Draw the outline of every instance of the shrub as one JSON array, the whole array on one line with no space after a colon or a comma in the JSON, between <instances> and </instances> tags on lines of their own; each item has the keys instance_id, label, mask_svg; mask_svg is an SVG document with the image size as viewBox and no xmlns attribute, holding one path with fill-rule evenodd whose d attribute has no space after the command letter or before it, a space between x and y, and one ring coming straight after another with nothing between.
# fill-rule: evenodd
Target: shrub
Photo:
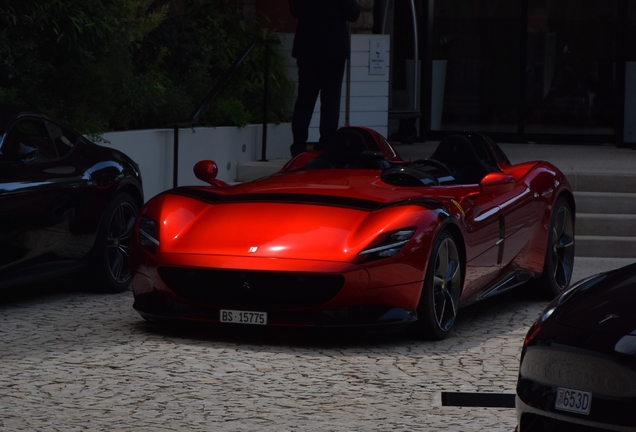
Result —
<instances>
[{"instance_id":1,"label":"shrub","mask_svg":"<svg viewBox=\"0 0 636 432\"><path fill-rule=\"evenodd\" d=\"M245 20L234 0L20 0L0 0L0 104L11 104L42 112L67 121L82 133L99 133L104 131L164 127L166 123L189 116L238 54L255 39L271 36L254 20ZM198 125L240 125L261 121L263 47L253 52L220 94L201 115ZM278 122L284 120L283 107L285 98L293 88L284 76L283 59L272 49L271 111L268 115L269 121Z\"/></svg>"}]
</instances>

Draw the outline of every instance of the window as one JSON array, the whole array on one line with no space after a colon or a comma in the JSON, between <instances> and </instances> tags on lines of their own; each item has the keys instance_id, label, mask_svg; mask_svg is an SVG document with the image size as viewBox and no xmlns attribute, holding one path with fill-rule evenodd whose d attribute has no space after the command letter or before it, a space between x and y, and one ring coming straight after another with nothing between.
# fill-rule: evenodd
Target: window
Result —
<instances>
[{"instance_id":1,"label":"window","mask_svg":"<svg viewBox=\"0 0 636 432\"><path fill-rule=\"evenodd\" d=\"M45 124L39 120L30 119L19 121L9 132L2 147L3 156L7 158L24 162L40 162L55 159L58 157L57 151L49 135Z\"/></svg>"}]
</instances>

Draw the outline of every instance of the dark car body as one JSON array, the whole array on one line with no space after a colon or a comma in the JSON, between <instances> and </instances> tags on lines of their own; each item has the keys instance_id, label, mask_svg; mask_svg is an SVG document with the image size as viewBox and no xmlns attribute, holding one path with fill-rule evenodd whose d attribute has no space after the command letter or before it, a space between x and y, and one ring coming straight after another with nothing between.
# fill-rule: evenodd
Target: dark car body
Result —
<instances>
[{"instance_id":1,"label":"dark car body","mask_svg":"<svg viewBox=\"0 0 636 432\"><path fill-rule=\"evenodd\" d=\"M516 402L519 432L542 431L636 431L636 263L629 266L591 277L574 285L551 303L528 332L521 355Z\"/></svg>"},{"instance_id":2,"label":"dark car body","mask_svg":"<svg viewBox=\"0 0 636 432\"><path fill-rule=\"evenodd\" d=\"M69 274L92 266L97 283L107 288L118 290L130 282L127 254L130 226L144 200L139 166L122 152L97 145L56 121L39 114L2 109L0 113L0 287L6 287Z\"/></svg>"},{"instance_id":3,"label":"dark car body","mask_svg":"<svg viewBox=\"0 0 636 432\"><path fill-rule=\"evenodd\" d=\"M550 163L537 161L511 165L496 144L482 136L452 136L442 141L430 159L405 162L384 138L370 129L346 126L338 131L339 145L333 153L312 151L294 157L278 174L232 187L215 179L217 169L213 161L200 161L194 171L211 186L180 187L155 196L142 208L133 241L133 273L134 307L147 319L176 319L215 322L239 322L285 326L359 326L416 324L427 337L440 339L449 333L459 306L483 299L544 274L557 291L567 286L572 271L574 207L572 192L564 175Z\"/></svg>"}]
</instances>

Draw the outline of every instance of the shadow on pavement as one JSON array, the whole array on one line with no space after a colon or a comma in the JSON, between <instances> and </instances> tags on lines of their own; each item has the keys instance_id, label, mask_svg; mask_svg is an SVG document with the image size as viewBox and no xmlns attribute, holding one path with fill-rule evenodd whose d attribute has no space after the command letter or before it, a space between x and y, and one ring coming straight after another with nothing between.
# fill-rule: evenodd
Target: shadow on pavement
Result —
<instances>
[{"instance_id":1,"label":"shadow on pavement","mask_svg":"<svg viewBox=\"0 0 636 432\"><path fill-rule=\"evenodd\" d=\"M49 281L29 284L12 286L1 290L0 305L9 305L13 303L18 303L44 300L48 297L58 297L62 295L73 293L85 293L86 291L79 283L70 279L58 279Z\"/></svg>"},{"instance_id":2,"label":"shadow on pavement","mask_svg":"<svg viewBox=\"0 0 636 432\"><path fill-rule=\"evenodd\" d=\"M446 344L452 343L454 338L467 331L475 331L476 326L483 327L484 338L495 337L498 333L496 328L487 328L490 323L503 321L500 330L505 333L519 328L511 328L509 316L515 315L517 309L525 311L530 307L538 313L549 303L528 290L518 289L460 309L453 331L448 338L442 341L430 341L419 339L410 327L404 326L385 330L379 329L351 328L271 327L242 325L180 322L148 322L140 320L134 327L138 331L172 339L176 342L197 344L204 343L225 343L235 345L255 345L259 346L318 349L334 349L340 347L350 348L380 346L402 346ZM535 319L531 311L531 320Z\"/></svg>"}]
</instances>

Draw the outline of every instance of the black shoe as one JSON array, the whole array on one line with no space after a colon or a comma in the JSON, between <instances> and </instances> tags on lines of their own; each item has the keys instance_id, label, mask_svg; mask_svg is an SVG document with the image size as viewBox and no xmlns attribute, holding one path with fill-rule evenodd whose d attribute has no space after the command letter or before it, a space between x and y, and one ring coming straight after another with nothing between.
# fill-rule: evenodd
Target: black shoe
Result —
<instances>
[{"instance_id":1,"label":"black shoe","mask_svg":"<svg viewBox=\"0 0 636 432\"><path fill-rule=\"evenodd\" d=\"M293 157L305 152L307 148L306 144L292 144L290 147L291 156Z\"/></svg>"}]
</instances>

